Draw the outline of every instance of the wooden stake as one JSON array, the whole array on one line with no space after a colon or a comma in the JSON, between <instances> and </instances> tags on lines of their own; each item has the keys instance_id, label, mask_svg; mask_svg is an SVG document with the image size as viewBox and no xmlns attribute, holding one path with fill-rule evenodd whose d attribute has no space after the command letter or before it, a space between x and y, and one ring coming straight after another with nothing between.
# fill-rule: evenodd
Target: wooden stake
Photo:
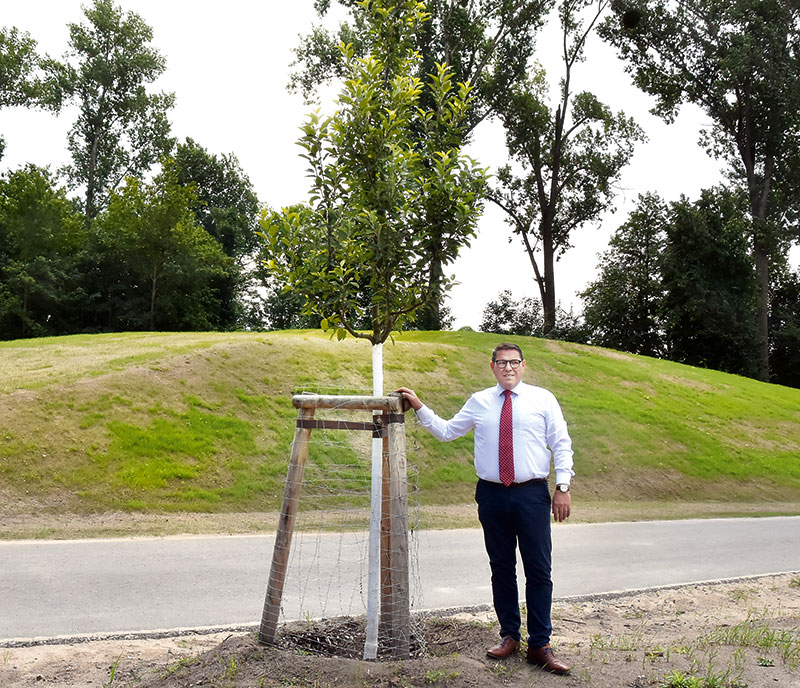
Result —
<instances>
[{"instance_id":1,"label":"wooden stake","mask_svg":"<svg viewBox=\"0 0 800 688\"><path fill-rule=\"evenodd\" d=\"M392 633L391 637L392 657L399 659L408 659L410 650L410 612L408 530L408 496L405 433L404 423L394 422L388 425L389 497L388 509L390 514L390 538L389 563L391 574L391 589Z\"/></svg>"},{"instance_id":2,"label":"wooden stake","mask_svg":"<svg viewBox=\"0 0 800 688\"><path fill-rule=\"evenodd\" d=\"M298 426L295 431L294 440L288 470L287 477L268 584L259 631L259 641L264 644L273 644L275 639L292 538L298 506L305 465L308 454L311 429ZM314 408L300 408L298 420L314 418Z\"/></svg>"}]
</instances>

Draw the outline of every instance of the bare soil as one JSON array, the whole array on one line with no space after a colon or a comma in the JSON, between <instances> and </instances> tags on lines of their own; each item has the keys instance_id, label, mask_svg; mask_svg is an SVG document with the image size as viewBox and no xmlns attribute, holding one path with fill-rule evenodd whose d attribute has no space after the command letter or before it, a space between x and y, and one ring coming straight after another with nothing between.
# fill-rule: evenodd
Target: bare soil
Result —
<instances>
[{"instance_id":1,"label":"bare soil","mask_svg":"<svg viewBox=\"0 0 800 688\"><path fill-rule=\"evenodd\" d=\"M497 640L497 628L490 612L481 610L417 617L412 638L412 659L383 659L367 662L359 659L363 642L362 620L347 618L282 626L277 646L259 646L253 632L231 632L203 635L190 633L174 637L85 640L68 644L0 648L0 687L9 688L40 686L63 688L106 686L184 688L203 686L222 688L292 687L410 688L437 685L449 688L462 688L483 686L561 688L585 686L596 688L651 688L656 686L718 688L800 688L800 577L794 574L693 585L620 595L558 600L554 605L553 644L558 655L574 667L570 676L555 677L527 664L522 653L500 663L487 658L484 651ZM676 672L706 680L703 684L681 683Z\"/></svg>"}]
</instances>

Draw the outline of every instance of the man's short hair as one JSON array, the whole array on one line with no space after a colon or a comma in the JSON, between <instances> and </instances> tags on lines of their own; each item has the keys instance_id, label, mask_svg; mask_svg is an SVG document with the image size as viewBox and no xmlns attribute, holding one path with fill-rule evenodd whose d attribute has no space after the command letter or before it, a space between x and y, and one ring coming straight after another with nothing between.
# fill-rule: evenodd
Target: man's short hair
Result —
<instances>
[{"instance_id":1,"label":"man's short hair","mask_svg":"<svg viewBox=\"0 0 800 688\"><path fill-rule=\"evenodd\" d=\"M521 348L517 344L505 342L500 344L495 347L492 353L492 361L495 361L497 352L507 350L514 350L518 352L521 360L524 360L524 356Z\"/></svg>"}]
</instances>

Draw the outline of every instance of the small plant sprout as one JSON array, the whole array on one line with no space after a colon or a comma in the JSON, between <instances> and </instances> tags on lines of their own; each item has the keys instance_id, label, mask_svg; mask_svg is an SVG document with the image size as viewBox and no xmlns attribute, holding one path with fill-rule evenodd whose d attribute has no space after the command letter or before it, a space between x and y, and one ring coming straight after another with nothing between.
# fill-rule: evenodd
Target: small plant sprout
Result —
<instances>
[{"instance_id":1,"label":"small plant sprout","mask_svg":"<svg viewBox=\"0 0 800 688\"><path fill-rule=\"evenodd\" d=\"M114 682L120 661L122 655L120 654L113 663L110 668L110 672L109 679L107 683L103 682L103 688L109 688Z\"/></svg>"}]
</instances>

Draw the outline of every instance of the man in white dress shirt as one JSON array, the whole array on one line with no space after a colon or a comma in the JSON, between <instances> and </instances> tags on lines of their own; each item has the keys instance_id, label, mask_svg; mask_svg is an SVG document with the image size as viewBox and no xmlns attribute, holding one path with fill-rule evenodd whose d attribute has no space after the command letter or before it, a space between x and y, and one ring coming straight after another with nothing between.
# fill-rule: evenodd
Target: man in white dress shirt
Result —
<instances>
[{"instance_id":1,"label":"man in white dress shirt","mask_svg":"<svg viewBox=\"0 0 800 688\"><path fill-rule=\"evenodd\" d=\"M555 656L550 646L552 596L550 514L560 523L569 517L571 508L570 483L574 474L571 441L561 408L551 391L521 382L526 366L521 348L515 344L503 343L494 348L490 365L498 384L473 394L453 418L447 422L422 403L414 391L404 387L398 390L414 409L421 425L441 441L453 440L474 429L474 462L477 475L476 500L492 574L493 602L500 626L500 643L486 651L491 659L504 659L518 650L521 640L521 622L516 574L516 551L518 546L525 571L528 639L527 661L553 673L566 675L571 669ZM547 480L552 459L556 476L556 489L551 501Z\"/></svg>"}]
</instances>

